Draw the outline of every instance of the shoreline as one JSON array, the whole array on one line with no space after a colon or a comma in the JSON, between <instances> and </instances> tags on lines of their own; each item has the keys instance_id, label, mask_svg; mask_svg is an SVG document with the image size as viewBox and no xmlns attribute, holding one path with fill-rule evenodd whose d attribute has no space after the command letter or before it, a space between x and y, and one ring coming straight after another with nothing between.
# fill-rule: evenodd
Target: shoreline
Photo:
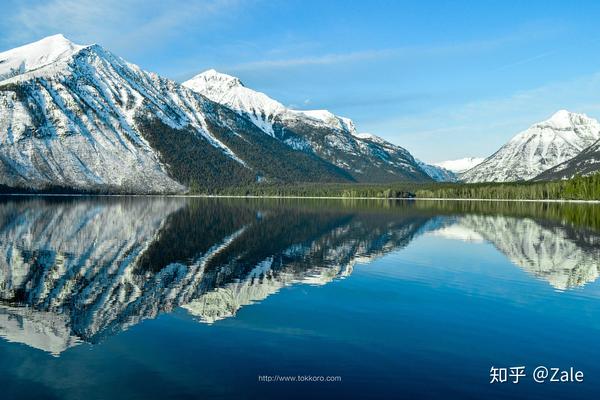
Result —
<instances>
[{"instance_id":1,"label":"shoreline","mask_svg":"<svg viewBox=\"0 0 600 400\"><path fill-rule=\"evenodd\" d=\"M343 200L392 200L415 201L462 201L493 202L520 202L529 203L533 202L552 203L571 203L600 204L600 200L553 199L497 199L475 198L398 198L392 197L388 198L376 197L352 197L330 196L277 196L271 195L267 196L251 195L216 195L196 194L192 195L180 194L70 194L52 193L48 194L36 193L2 193L0 196L13 197L161 197L184 198L222 198L251 199L302 199Z\"/></svg>"}]
</instances>

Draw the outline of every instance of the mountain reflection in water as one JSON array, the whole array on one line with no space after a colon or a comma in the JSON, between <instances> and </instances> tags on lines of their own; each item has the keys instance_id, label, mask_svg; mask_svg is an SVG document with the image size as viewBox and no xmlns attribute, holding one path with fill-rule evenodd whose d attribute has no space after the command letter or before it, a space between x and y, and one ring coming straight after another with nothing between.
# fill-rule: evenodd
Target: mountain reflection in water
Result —
<instances>
[{"instance_id":1,"label":"mountain reflection in water","mask_svg":"<svg viewBox=\"0 0 600 400\"><path fill-rule=\"evenodd\" d=\"M46 351L56 355L82 342L97 343L108 335L114 335L147 318L182 307L200 321L210 323L234 315L241 307L261 301L287 285L300 284L322 285L351 274L355 265L403 248L422 234L460 240L490 242L520 268L562 290L582 285L598 278L600 240L597 209L584 205L513 204L495 203L329 201L156 198L125 198L31 198L3 199L0 203L0 337Z\"/></svg>"}]
</instances>

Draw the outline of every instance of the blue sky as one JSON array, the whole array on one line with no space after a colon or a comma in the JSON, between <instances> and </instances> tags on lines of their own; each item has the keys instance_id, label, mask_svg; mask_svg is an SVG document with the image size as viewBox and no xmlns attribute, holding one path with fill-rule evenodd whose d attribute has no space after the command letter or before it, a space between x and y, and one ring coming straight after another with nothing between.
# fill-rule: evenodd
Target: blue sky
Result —
<instances>
[{"instance_id":1,"label":"blue sky","mask_svg":"<svg viewBox=\"0 0 600 400\"><path fill-rule=\"evenodd\" d=\"M237 76L248 86L264 92L285 104L298 108L328 109L337 114L353 118L360 132L371 132L405 147L422 160L433 162L468 156L487 156L519 131L563 108L600 118L600 2L537 1L519 2L481 1L450 2L446 1L399 1L223 0L201 1L54 0L44 1L2 0L0 19L0 49L7 49L56 33L62 33L76 43L98 43L145 69L181 81L210 67Z\"/></svg>"}]
</instances>

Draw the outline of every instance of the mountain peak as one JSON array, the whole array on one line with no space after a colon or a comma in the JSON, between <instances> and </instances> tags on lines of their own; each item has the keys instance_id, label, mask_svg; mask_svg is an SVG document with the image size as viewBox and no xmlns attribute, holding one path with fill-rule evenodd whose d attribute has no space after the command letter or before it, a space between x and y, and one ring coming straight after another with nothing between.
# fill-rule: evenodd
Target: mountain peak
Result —
<instances>
[{"instance_id":1,"label":"mountain peak","mask_svg":"<svg viewBox=\"0 0 600 400\"><path fill-rule=\"evenodd\" d=\"M238 78L215 70L215 69L211 68L196 75L196 77L205 77L208 79L220 79L235 80L239 81L239 79Z\"/></svg>"},{"instance_id":2,"label":"mountain peak","mask_svg":"<svg viewBox=\"0 0 600 400\"><path fill-rule=\"evenodd\" d=\"M37 42L53 43L56 43L70 45L75 46L75 44L64 36L61 32L56 34L47 36L43 38L38 41ZM36 43L36 42L32 42L33 43L31 44Z\"/></svg>"},{"instance_id":3,"label":"mountain peak","mask_svg":"<svg viewBox=\"0 0 600 400\"><path fill-rule=\"evenodd\" d=\"M44 67L57 61L68 58L86 46L75 44L66 38L61 34L55 34L25 45L0 53L0 80L2 80Z\"/></svg>"},{"instance_id":4,"label":"mountain peak","mask_svg":"<svg viewBox=\"0 0 600 400\"><path fill-rule=\"evenodd\" d=\"M552 126L550 127L557 129L567 129L571 128L575 125L579 125L588 124L594 121L588 117L584 114L576 113L563 109L556 112L548 119L537 125Z\"/></svg>"},{"instance_id":5,"label":"mountain peak","mask_svg":"<svg viewBox=\"0 0 600 400\"><path fill-rule=\"evenodd\" d=\"M205 90L214 91L214 90L225 91L235 87L244 87L243 83L236 77L223 73L218 72L214 69L210 69L196 75L192 78L184 83L184 85L194 90L201 92Z\"/></svg>"},{"instance_id":6,"label":"mountain peak","mask_svg":"<svg viewBox=\"0 0 600 400\"><path fill-rule=\"evenodd\" d=\"M571 113L572 115L572 113L565 109L560 109L551 116L550 120L560 120L566 118L568 118Z\"/></svg>"}]
</instances>

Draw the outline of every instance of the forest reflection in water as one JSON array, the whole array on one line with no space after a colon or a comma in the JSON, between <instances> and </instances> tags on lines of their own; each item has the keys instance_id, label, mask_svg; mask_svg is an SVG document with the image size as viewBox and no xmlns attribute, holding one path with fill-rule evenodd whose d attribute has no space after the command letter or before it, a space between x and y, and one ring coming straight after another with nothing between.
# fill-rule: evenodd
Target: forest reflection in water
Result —
<instances>
[{"instance_id":1,"label":"forest reflection in water","mask_svg":"<svg viewBox=\"0 0 600 400\"><path fill-rule=\"evenodd\" d=\"M367 264L373 259L402 249L418 237L427 235L449 240L491 243L516 266L560 291L578 287L598 279L600 254L600 211L597 205L579 204L430 201L286 200L177 198L102 198L25 197L3 198L0 204L0 337L58 355L81 342L97 343L146 319L181 307L199 321L210 323L233 316L242 307L259 302L288 285L300 284L321 285L352 274L355 263Z\"/></svg>"}]
</instances>

